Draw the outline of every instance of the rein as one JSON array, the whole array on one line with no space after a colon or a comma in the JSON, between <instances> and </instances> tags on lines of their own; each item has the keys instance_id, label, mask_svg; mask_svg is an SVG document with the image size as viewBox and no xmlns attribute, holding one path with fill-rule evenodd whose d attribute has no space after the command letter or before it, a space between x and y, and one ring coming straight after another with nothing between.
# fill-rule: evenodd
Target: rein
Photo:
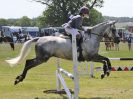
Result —
<instances>
[{"instance_id":1,"label":"rein","mask_svg":"<svg viewBox=\"0 0 133 99\"><path fill-rule=\"evenodd\" d=\"M104 35L102 35L95 33L91 33L93 32L89 33L87 31L87 33L91 38L91 34L99 36L104 37Z\"/></svg>"},{"instance_id":2,"label":"rein","mask_svg":"<svg viewBox=\"0 0 133 99\"><path fill-rule=\"evenodd\" d=\"M95 35L104 37L104 35L102 35L95 33L91 33L88 35L94 34Z\"/></svg>"},{"instance_id":3,"label":"rein","mask_svg":"<svg viewBox=\"0 0 133 99\"><path fill-rule=\"evenodd\" d=\"M91 34L103 37L105 37L105 35L103 35L96 33L89 31L90 32L85 32L89 35L90 35L91 38Z\"/></svg>"}]
</instances>

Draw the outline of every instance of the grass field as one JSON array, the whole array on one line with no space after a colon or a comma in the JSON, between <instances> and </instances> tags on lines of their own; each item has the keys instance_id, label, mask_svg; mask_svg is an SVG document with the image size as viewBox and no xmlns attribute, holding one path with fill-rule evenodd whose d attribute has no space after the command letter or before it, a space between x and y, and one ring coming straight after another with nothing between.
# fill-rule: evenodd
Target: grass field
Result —
<instances>
[{"instance_id":1,"label":"grass field","mask_svg":"<svg viewBox=\"0 0 133 99\"><path fill-rule=\"evenodd\" d=\"M22 45L20 44L16 44L16 49L15 51L11 51L10 46L7 44L0 44L0 99L67 99L66 95L48 94L43 93L44 90L55 89L56 89L56 79L55 75L56 65L56 58L51 58L47 63L43 63L43 64L37 67L30 70L27 75L26 79L21 83L15 86L14 85L14 81L17 75L19 75L22 71L24 67L24 62L16 67L12 68L3 60L8 59L17 56ZM80 86L79 99L133 99L133 71L127 71L129 72L124 71L126 72L112 72L110 76L100 80L100 76L101 72L95 72L95 78L91 78L90 79L88 75L80 75ZM103 43L101 43L100 51L102 55L109 57L133 57L133 51L129 52L126 43L120 43L120 51L108 51L106 54L105 48ZM133 61L111 61L113 67L114 66L133 66ZM67 70L71 72L72 72L72 63L71 61L61 60L62 67ZM65 79L69 88L73 89L73 82L69 79L64 76ZM33 58L34 56L34 45L33 45L31 53L29 54L27 58ZM97 66L102 66L102 64L98 63L94 63L96 67ZM81 68L86 66L81 66L83 67L78 67Z\"/></svg>"}]
</instances>

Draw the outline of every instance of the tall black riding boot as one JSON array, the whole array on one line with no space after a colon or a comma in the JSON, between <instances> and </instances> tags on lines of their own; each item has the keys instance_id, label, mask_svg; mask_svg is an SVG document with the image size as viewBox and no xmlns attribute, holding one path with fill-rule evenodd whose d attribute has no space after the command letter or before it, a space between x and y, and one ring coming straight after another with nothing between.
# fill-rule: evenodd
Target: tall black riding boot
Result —
<instances>
[{"instance_id":1,"label":"tall black riding boot","mask_svg":"<svg viewBox=\"0 0 133 99\"><path fill-rule=\"evenodd\" d=\"M82 43L82 38L78 39L77 40L77 52L79 52L78 62L79 61L84 61L84 60L82 52L81 41Z\"/></svg>"}]
</instances>

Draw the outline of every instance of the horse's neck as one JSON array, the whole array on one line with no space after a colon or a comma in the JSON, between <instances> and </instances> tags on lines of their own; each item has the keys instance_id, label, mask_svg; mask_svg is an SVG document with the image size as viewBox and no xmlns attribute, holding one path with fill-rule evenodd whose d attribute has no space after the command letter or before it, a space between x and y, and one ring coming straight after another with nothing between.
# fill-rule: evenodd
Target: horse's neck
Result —
<instances>
[{"instance_id":1,"label":"horse's neck","mask_svg":"<svg viewBox=\"0 0 133 99\"><path fill-rule=\"evenodd\" d=\"M87 43L93 42L94 45L95 47L95 43L98 48L100 44L100 41L103 39L103 34L105 34L101 31L98 30L97 31L92 31L90 34L87 34L85 36L87 40L90 40ZM99 31L99 32L98 31Z\"/></svg>"},{"instance_id":2,"label":"horse's neck","mask_svg":"<svg viewBox=\"0 0 133 99\"><path fill-rule=\"evenodd\" d=\"M108 27L108 23L107 25L105 22L99 25L96 25L93 29L92 34L93 32L96 33L98 35L97 38L99 40L101 40L103 37Z\"/></svg>"},{"instance_id":3,"label":"horse's neck","mask_svg":"<svg viewBox=\"0 0 133 99\"><path fill-rule=\"evenodd\" d=\"M100 41L102 40L103 36L103 34L101 33L98 34L98 32L94 33L93 31L88 37L91 39L95 39L93 40L101 42Z\"/></svg>"},{"instance_id":4,"label":"horse's neck","mask_svg":"<svg viewBox=\"0 0 133 99\"><path fill-rule=\"evenodd\" d=\"M91 35L86 34L85 37L86 37L84 41L83 39L83 43L85 43L82 45L90 46L91 44L91 47L97 47L98 48L100 44L100 42L102 38L102 37L99 36L94 34L89 34Z\"/></svg>"},{"instance_id":5,"label":"horse's neck","mask_svg":"<svg viewBox=\"0 0 133 99\"><path fill-rule=\"evenodd\" d=\"M103 28L107 22L102 22L104 23L100 23L90 28L94 29L92 30Z\"/></svg>"}]
</instances>

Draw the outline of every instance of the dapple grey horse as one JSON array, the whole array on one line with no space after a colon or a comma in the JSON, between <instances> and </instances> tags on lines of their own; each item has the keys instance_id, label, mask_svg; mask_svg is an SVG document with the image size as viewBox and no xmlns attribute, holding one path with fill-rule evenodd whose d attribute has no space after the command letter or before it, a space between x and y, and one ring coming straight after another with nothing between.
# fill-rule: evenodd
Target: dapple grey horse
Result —
<instances>
[{"instance_id":1,"label":"dapple grey horse","mask_svg":"<svg viewBox=\"0 0 133 99\"><path fill-rule=\"evenodd\" d=\"M5 60L11 65L15 65L21 62L27 55L29 50L32 43L32 42L36 42L35 46L35 50L36 56L35 58L26 60L25 67L21 75L17 76L14 84L16 85L17 84L20 82L22 82L26 76L28 70L39 65L40 64L44 62L47 62L50 57L56 57L65 59L70 60L72 60L72 44L70 39L60 38L62 37L49 36L45 36L47 37L38 37L28 41L24 43L23 47L22 48L19 56L15 58L9 60ZM105 35L112 36L110 37L115 37L115 33L112 32L112 25L116 24L115 23L115 21L110 21L108 22L104 22L99 24L92 27L90 33L85 33L85 36L83 41L81 45L82 46L82 50L83 56L85 61L91 61L103 63L103 68L104 72L101 76L101 78L104 78L105 75L109 76L109 72L111 71L111 65L110 60L106 57L102 56L98 54L100 43L100 42Z\"/></svg>"}]
</instances>

